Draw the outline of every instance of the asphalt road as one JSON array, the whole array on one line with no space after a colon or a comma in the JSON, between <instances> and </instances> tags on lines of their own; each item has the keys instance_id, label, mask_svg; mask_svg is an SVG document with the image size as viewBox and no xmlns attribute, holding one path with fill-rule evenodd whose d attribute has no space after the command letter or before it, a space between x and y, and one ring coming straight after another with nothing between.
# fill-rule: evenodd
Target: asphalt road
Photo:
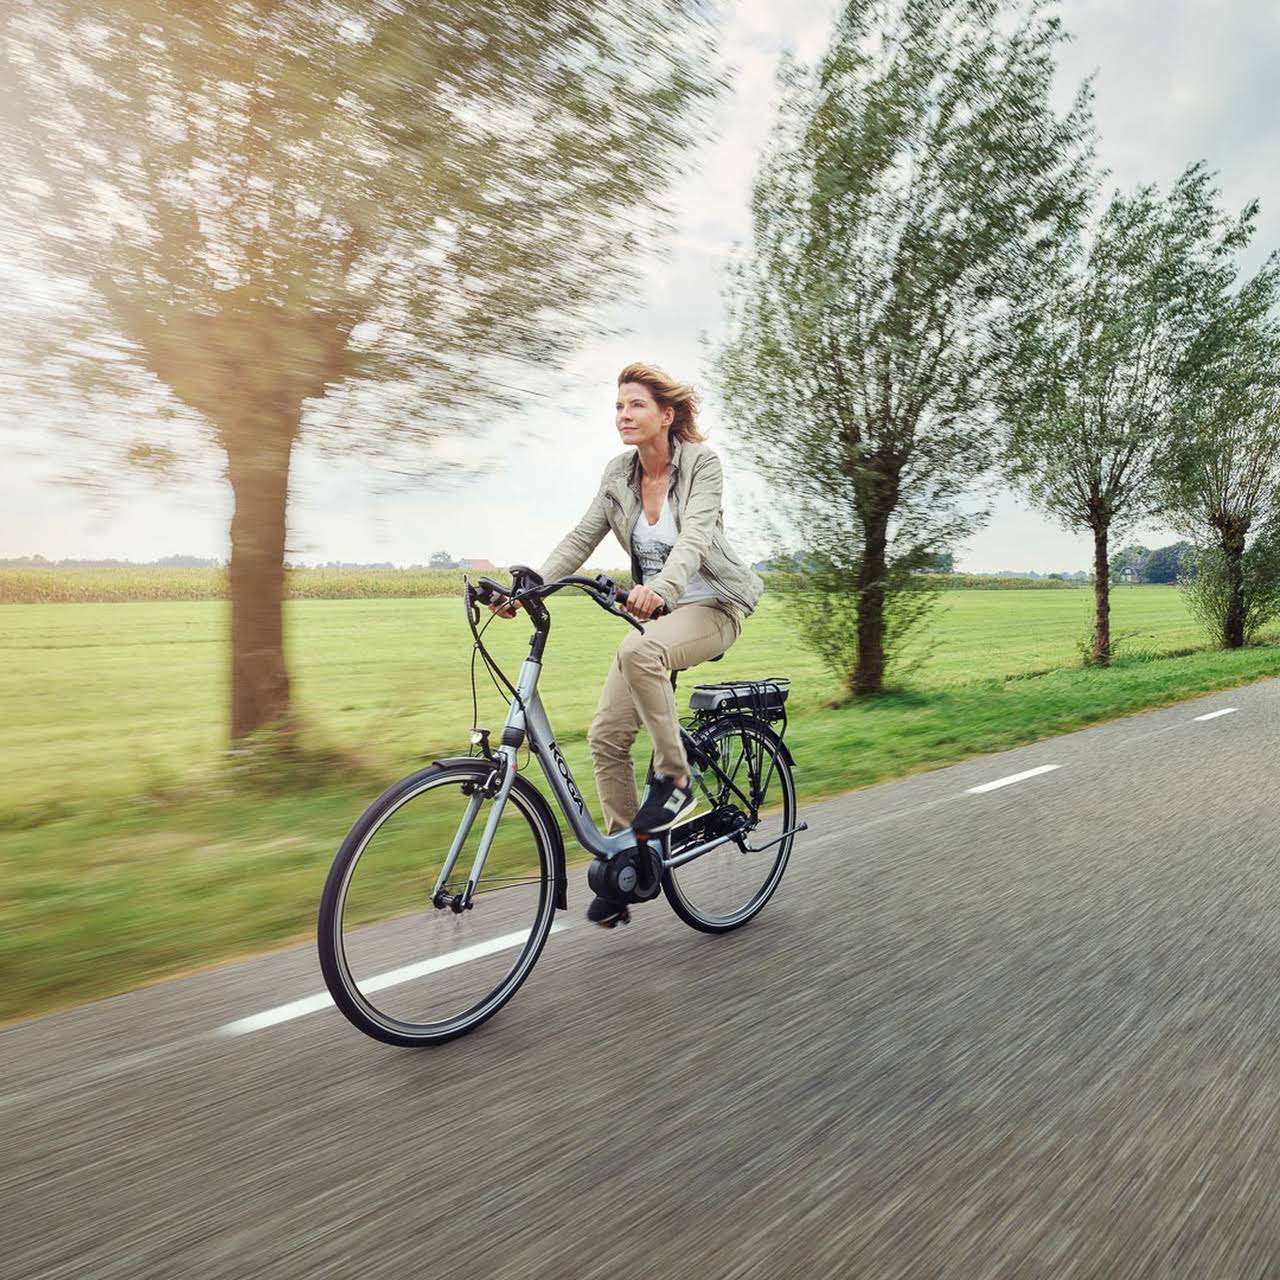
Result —
<instances>
[{"instance_id":1,"label":"asphalt road","mask_svg":"<svg viewBox=\"0 0 1280 1280\"><path fill-rule=\"evenodd\" d=\"M438 1051L394 1050L361 1037L330 1008L241 1035L217 1034L224 1025L322 989L310 947L204 973L0 1032L0 1131L5 1135L0 1205L0 1270L18 1278L473 1277L1275 1277L1280 1271L1280 681L1273 680L808 807L810 825L775 900L750 927L719 939L688 931L661 902L637 909L632 927L607 933L583 924L584 885L530 980L505 1010L474 1035ZM1059 767L986 792L968 789L1051 764Z\"/></svg>"}]
</instances>

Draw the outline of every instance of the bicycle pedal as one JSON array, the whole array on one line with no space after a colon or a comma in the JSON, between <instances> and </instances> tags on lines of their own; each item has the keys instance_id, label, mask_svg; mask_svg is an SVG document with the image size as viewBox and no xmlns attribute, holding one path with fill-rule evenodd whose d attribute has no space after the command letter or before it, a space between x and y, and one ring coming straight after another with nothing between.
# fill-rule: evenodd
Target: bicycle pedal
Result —
<instances>
[{"instance_id":1,"label":"bicycle pedal","mask_svg":"<svg viewBox=\"0 0 1280 1280\"><path fill-rule=\"evenodd\" d=\"M624 907L623 910L616 915L606 920L595 922L600 927L608 929L612 929L620 925L630 924L631 920L631 916L628 908Z\"/></svg>"}]
</instances>

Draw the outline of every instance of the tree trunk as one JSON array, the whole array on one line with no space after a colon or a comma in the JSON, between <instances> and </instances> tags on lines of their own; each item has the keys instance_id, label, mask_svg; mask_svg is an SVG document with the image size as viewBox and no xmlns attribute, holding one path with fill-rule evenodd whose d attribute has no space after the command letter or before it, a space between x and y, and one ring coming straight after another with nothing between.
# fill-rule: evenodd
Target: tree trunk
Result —
<instances>
[{"instance_id":1,"label":"tree trunk","mask_svg":"<svg viewBox=\"0 0 1280 1280\"><path fill-rule=\"evenodd\" d=\"M283 630L284 566L289 466L295 431L284 432L270 427L270 439L250 432L241 442L227 445L228 475L235 496L231 526L230 591L231 601L231 738L233 743L260 728L285 722L290 706L290 682L285 659Z\"/></svg>"},{"instance_id":2,"label":"tree trunk","mask_svg":"<svg viewBox=\"0 0 1280 1280\"><path fill-rule=\"evenodd\" d=\"M1230 521L1224 525L1221 531L1221 540L1227 575L1229 594L1223 629L1223 643L1225 648L1233 649L1243 647L1245 640L1247 610L1246 605L1243 569L1246 529L1239 521Z\"/></svg>"},{"instance_id":3,"label":"tree trunk","mask_svg":"<svg viewBox=\"0 0 1280 1280\"><path fill-rule=\"evenodd\" d=\"M884 636L885 581L887 557L887 518L872 517L864 526L864 546L858 586L857 635L857 660L852 682L852 693L859 697L882 693L885 662Z\"/></svg>"},{"instance_id":4,"label":"tree trunk","mask_svg":"<svg viewBox=\"0 0 1280 1280\"><path fill-rule=\"evenodd\" d=\"M1104 666L1109 664L1111 656L1108 543L1109 528L1105 523L1094 527L1095 622L1091 658L1092 664Z\"/></svg>"}]
</instances>

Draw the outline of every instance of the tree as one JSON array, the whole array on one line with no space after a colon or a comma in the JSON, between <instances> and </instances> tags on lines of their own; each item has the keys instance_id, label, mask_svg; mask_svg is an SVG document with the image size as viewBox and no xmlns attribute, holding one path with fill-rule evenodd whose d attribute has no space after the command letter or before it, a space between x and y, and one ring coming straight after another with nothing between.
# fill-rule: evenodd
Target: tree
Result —
<instances>
[{"instance_id":1,"label":"tree","mask_svg":"<svg viewBox=\"0 0 1280 1280\"><path fill-rule=\"evenodd\" d=\"M446 551L441 550L431 554L429 561L429 567L435 569L452 569L456 567L456 563L452 556Z\"/></svg>"},{"instance_id":2,"label":"tree","mask_svg":"<svg viewBox=\"0 0 1280 1280\"><path fill-rule=\"evenodd\" d=\"M221 452L234 497L230 560L233 739L288 716L289 681L283 646L282 599L290 461L303 434L324 451L375 458L393 474L439 478L449 471L432 446L512 404L570 351L627 265L667 222L661 196L719 83L708 69L712 34L705 0L498 0L485 6L442 0L406 5L380 0L257 0L202 6L159 0L13 0L0 27L0 139L5 147L4 246L59 281L58 332L49 340L27 323L25 360L14 369L32 401L43 394L65 422L76 390L89 418L109 399L113 420L151 421L157 430L91 436L81 446L161 471L183 462L201 431Z\"/></svg>"},{"instance_id":3,"label":"tree","mask_svg":"<svg viewBox=\"0 0 1280 1280\"><path fill-rule=\"evenodd\" d=\"M955 572L954 553L950 551L934 552L928 559L925 571L941 574L951 574Z\"/></svg>"},{"instance_id":4,"label":"tree","mask_svg":"<svg viewBox=\"0 0 1280 1280\"><path fill-rule=\"evenodd\" d=\"M1184 569L1184 563L1187 557L1193 550L1192 544L1186 541L1180 541L1154 550L1147 555L1144 564L1144 580L1150 583L1168 585L1176 583Z\"/></svg>"},{"instance_id":5,"label":"tree","mask_svg":"<svg viewBox=\"0 0 1280 1280\"><path fill-rule=\"evenodd\" d=\"M1247 241L1256 203L1232 223L1219 212L1209 173L1195 164L1181 174L1167 199L1150 185L1129 196L1116 191L1087 247L1082 240L1063 241L1049 264L1045 292L1012 309L1004 320L1007 373L1000 383L1000 411L1007 428L1006 459L1010 476L1027 487L1034 501L1069 528L1091 533L1094 544L1095 622L1090 660L1105 665L1111 652L1108 547L1111 534L1158 510L1162 502L1160 477L1184 424L1184 388L1193 381L1207 305L1231 275L1231 255Z\"/></svg>"},{"instance_id":6,"label":"tree","mask_svg":"<svg viewBox=\"0 0 1280 1280\"><path fill-rule=\"evenodd\" d=\"M1219 556L1198 558L1205 592L1210 592L1209 580L1223 579L1214 600L1225 599L1218 635L1224 647L1239 648L1256 627L1261 602L1249 598L1272 591L1267 576L1273 558L1263 545L1247 570L1247 552L1252 536L1262 527L1273 539L1272 516L1280 507L1280 268L1280 257L1273 254L1261 270L1237 289L1225 280L1220 294L1211 300L1211 318L1205 327L1186 391L1186 415L1194 427L1180 439L1168 474L1165 502L1172 519L1203 546L1215 546Z\"/></svg>"},{"instance_id":7,"label":"tree","mask_svg":"<svg viewBox=\"0 0 1280 1280\"><path fill-rule=\"evenodd\" d=\"M887 652L923 617L934 586L918 569L977 525L982 516L960 511L956 501L989 466L990 327L1002 300L1036 286L1041 258L1086 207L1083 184L1091 135L1086 88L1062 119L1049 106L1054 53L1063 33L1044 3L1010 0L850 0L839 17L829 50L812 71L793 66L784 73L782 107L753 192L753 241L729 285L730 332L717 366L732 426L751 449L796 537L823 566L814 591L794 595L807 634L856 696L882 690Z\"/></svg>"},{"instance_id":8,"label":"tree","mask_svg":"<svg viewBox=\"0 0 1280 1280\"><path fill-rule=\"evenodd\" d=\"M1220 542L1210 542L1194 549L1186 559L1179 584L1191 614L1212 637L1225 647L1239 647L1253 639L1265 625L1280 616L1280 513L1273 512L1266 523L1257 528L1236 564L1232 566ZM1233 646L1230 642L1238 635L1239 643Z\"/></svg>"},{"instance_id":9,"label":"tree","mask_svg":"<svg viewBox=\"0 0 1280 1280\"><path fill-rule=\"evenodd\" d=\"M1147 560L1151 553L1147 548L1138 544L1129 544L1111 556L1109 563L1109 574L1112 579L1121 578L1126 570L1132 570L1137 581L1146 581L1146 572Z\"/></svg>"}]
</instances>

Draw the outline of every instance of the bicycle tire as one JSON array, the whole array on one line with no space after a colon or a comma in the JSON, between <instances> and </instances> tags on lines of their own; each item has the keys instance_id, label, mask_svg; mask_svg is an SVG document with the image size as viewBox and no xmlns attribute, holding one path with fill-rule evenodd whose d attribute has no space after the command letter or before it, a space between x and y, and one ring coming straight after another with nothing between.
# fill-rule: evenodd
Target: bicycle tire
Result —
<instances>
[{"instance_id":1,"label":"bicycle tire","mask_svg":"<svg viewBox=\"0 0 1280 1280\"><path fill-rule=\"evenodd\" d=\"M431 1047L471 1032L499 1011L512 997L528 977L545 944L555 913L553 834L547 829L545 808L535 788L520 776L514 780L501 821L505 823L513 809L526 821L533 838L538 867L536 912L527 937L505 974L492 990L453 1017L420 1023L389 1015L370 1000L350 966L344 935L344 907L356 868L384 824L418 797L443 786L481 781L489 776L492 767L480 758L473 763L458 761L433 764L393 784L366 809L343 840L327 876L318 916L317 937L320 965L328 990L339 1010L359 1030L379 1041L405 1047Z\"/></svg>"},{"instance_id":2,"label":"bicycle tire","mask_svg":"<svg viewBox=\"0 0 1280 1280\"><path fill-rule=\"evenodd\" d=\"M748 855L733 841L681 867L666 870L662 883L663 892L676 915L693 928L718 935L742 927L759 913L775 893L788 863L795 836L794 830L770 850ZM795 827L797 807L794 779L785 746L770 725L754 717L737 714L715 719L693 734L694 741L705 750L728 738L744 735L754 740L768 754L773 770L768 783L771 790L775 779L780 792L782 831ZM764 870L757 889L735 909L722 912L709 908L707 896L694 891L694 875L706 876L714 867L746 857L763 859ZM679 853L681 828L676 827L671 844L671 854ZM751 795L754 802L768 801L768 796ZM697 841L688 835L684 841L687 846ZM746 879L754 884L754 871Z\"/></svg>"}]
</instances>

